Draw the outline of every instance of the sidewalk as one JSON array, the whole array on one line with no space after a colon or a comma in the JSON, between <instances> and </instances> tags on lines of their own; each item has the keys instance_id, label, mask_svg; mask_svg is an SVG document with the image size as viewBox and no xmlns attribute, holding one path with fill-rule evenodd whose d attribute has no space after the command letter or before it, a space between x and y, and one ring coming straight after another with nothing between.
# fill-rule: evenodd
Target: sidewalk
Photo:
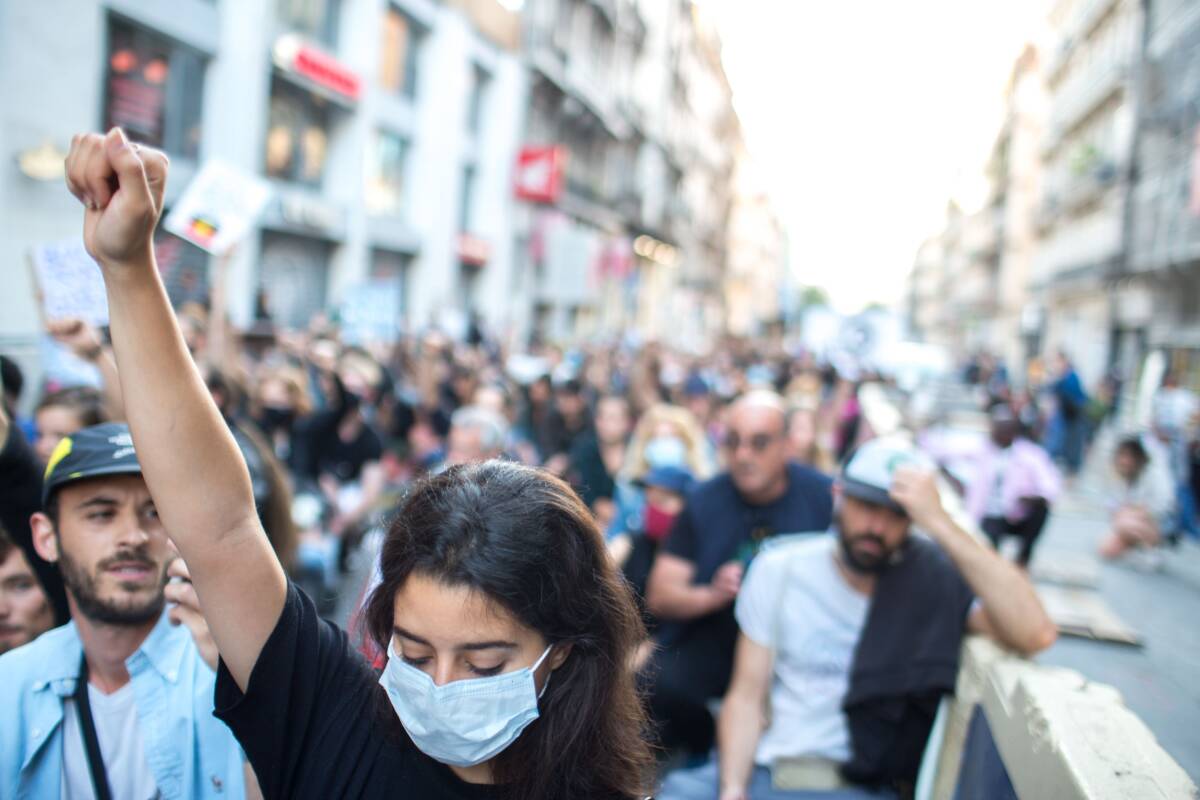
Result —
<instances>
[{"instance_id":1,"label":"sidewalk","mask_svg":"<svg viewBox=\"0 0 1200 800\"><path fill-rule=\"evenodd\" d=\"M1165 749L1193 779L1200 779L1200 546L1190 539L1175 549L1165 549L1165 565L1160 572L1145 572L1128 563L1107 564L1095 556L1097 544L1106 531L1103 496L1096 482L1085 477L1079 486L1059 501L1035 555L1034 572L1039 563L1086 565L1098 575L1097 589L1113 610L1144 636L1144 648L1064 637L1037 659L1041 663L1072 668L1092 680L1115 686L1122 694L1128 707L1143 719Z\"/></svg>"}]
</instances>

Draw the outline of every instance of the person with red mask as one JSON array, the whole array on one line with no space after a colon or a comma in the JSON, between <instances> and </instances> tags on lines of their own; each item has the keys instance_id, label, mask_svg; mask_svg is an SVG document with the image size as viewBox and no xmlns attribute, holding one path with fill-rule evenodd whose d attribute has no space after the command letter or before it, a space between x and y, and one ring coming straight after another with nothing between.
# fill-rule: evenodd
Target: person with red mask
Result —
<instances>
[{"instance_id":1,"label":"person with red mask","mask_svg":"<svg viewBox=\"0 0 1200 800\"><path fill-rule=\"evenodd\" d=\"M633 588L641 606L648 625L652 627L653 620L644 611L644 595L649 574L660 546L670 532L676 519L685 506L687 494L692 490L695 480L691 472L682 466L667 465L652 468L645 476L634 481L634 485L644 492L645 505L643 510L641 535L634 536L631 551L623 566L624 573Z\"/></svg>"}]
</instances>

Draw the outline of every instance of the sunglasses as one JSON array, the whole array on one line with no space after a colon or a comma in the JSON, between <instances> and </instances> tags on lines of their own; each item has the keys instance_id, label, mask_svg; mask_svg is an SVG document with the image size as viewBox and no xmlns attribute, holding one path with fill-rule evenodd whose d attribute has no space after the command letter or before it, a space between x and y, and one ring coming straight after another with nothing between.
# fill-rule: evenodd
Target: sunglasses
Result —
<instances>
[{"instance_id":1,"label":"sunglasses","mask_svg":"<svg viewBox=\"0 0 1200 800\"><path fill-rule=\"evenodd\" d=\"M736 452L743 444L747 444L755 453L762 453L780 436L776 434L760 433L752 435L743 439L737 432L729 432L724 439L724 445L730 452Z\"/></svg>"}]
</instances>

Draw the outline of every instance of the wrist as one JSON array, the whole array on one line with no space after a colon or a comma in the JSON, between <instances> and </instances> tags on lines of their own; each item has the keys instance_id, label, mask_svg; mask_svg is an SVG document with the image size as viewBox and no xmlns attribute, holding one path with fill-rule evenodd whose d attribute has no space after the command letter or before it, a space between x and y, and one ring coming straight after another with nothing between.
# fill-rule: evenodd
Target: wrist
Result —
<instances>
[{"instance_id":1,"label":"wrist","mask_svg":"<svg viewBox=\"0 0 1200 800\"><path fill-rule=\"evenodd\" d=\"M916 524L923 530L936 540L940 541L947 537L953 536L959 533L959 529L945 509L941 509L936 513L931 514Z\"/></svg>"},{"instance_id":2,"label":"wrist","mask_svg":"<svg viewBox=\"0 0 1200 800\"><path fill-rule=\"evenodd\" d=\"M105 274L106 282L142 282L157 274L157 269L152 245L148 244L145 248L140 247L121 257L113 257L103 256L95 259Z\"/></svg>"}]
</instances>

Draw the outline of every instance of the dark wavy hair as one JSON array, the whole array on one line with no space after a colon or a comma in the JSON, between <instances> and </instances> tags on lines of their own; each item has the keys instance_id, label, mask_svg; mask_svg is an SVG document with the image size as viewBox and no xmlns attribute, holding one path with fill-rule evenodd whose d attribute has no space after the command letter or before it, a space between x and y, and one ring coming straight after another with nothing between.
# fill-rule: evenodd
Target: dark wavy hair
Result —
<instances>
[{"instance_id":1,"label":"dark wavy hair","mask_svg":"<svg viewBox=\"0 0 1200 800\"><path fill-rule=\"evenodd\" d=\"M565 482L541 470L496 460L455 467L418 483L403 501L383 543L380 559L381 581L366 603L365 628L383 653L392 637L394 597L412 573L478 591L554 644L571 644L570 655L555 672L541 701L539 718L493 762L494 779L514 798L529 800L645 797L652 779L653 758L644 708L636 688L632 659L645 632L628 587L609 558L601 535L588 509Z\"/></svg>"}]
</instances>

